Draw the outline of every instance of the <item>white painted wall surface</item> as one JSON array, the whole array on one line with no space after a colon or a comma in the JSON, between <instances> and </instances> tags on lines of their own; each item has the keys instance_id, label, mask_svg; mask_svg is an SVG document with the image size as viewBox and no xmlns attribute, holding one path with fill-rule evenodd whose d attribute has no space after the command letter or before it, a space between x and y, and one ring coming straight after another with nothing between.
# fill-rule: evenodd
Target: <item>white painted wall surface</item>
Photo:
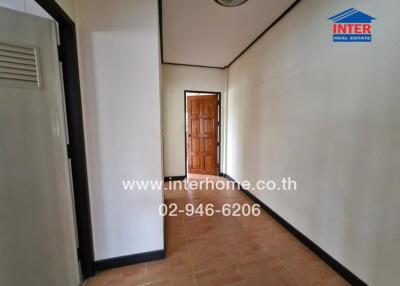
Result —
<instances>
[{"instance_id":1,"label":"white painted wall surface","mask_svg":"<svg viewBox=\"0 0 400 286\"><path fill-rule=\"evenodd\" d=\"M164 156L164 168L165 176L185 176L185 133L184 110L184 90L208 91L221 92L222 100L221 112L224 117L225 112L224 108L226 100L227 78L227 74L226 70L220 69L193 67L170 65L162 65L163 80L162 85L163 115ZM222 127L221 138L221 171L224 171L224 152L225 148L224 131ZM222 118L222 124L227 121Z\"/></svg>"},{"instance_id":2,"label":"white painted wall surface","mask_svg":"<svg viewBox=\"0 0 400 286\"><path fill-rule=\"evenodd\" d=\"M22 12L26 12L25 7L25 0L0 0L0 6L3 7L14 10Z\"/></svg>"},{"instance_id":3,"label":"white painted wall surface","mask_svg":"<svg viewBox=\"0 0 400 286\"><path fill-rule=\"evenodd\" d=\"M124 191L121 180L127 179L141 179L162 180L160 97L160 71L158 17L157 0L120 0L117 5L114 1L102 0L77 1L79 54L84 112L85 131L95 248L95 256L97 260L163 249L163 220L158 213L158 208L163 200L161 191Z\"/></svg>"},{"instance_id":4,"label":"white painted wall surface","mask_svg":"<svg viewBox=\"0 0 400 286\"><path fill-rule=\"evenodd\" d=\"M38 4L37 4L35 0L0 0L0 6L3 7L25 13L50 19L52 19L52 17Z\"/></svg>"},{"instance_id":5,"label":"white painted wall surface","mask_svg":"<svg viewBox=\"0 0 400 286\"><path fill-rule=\"evenodd\" d=\"M397 285L400 278L400 226L398 222L400 206L399 178L400 160L400 83L399 78L400 56L400 32L397 15L400 8L400 3L395 0L377 1L307 0L302 2L240 58L229 70L228 143L228 174L238 180L249 179L253 182L259 179L290 177L297 179L298 188L296 192L273 192L251 191L260 199L340 262L370 285L388 286ZM331 23L326 18L352 7L358 9L379 19L373 24L373 43L332 43Z\"/></svg>"},{"instance_id":6,"label":"white painted wall surface","mask_svg":"<svg viewBox=\"0 0 400 286\"><path fill-rule=\"evenodd\" d=\"M35 0L0 0L0 7L3 7L22 12L46 18L51 18L45 10L41 6L37 4ZM70 17L74 20L75 18L75 0L56 0L56 1Z\"/></svg>"}]
</instances>

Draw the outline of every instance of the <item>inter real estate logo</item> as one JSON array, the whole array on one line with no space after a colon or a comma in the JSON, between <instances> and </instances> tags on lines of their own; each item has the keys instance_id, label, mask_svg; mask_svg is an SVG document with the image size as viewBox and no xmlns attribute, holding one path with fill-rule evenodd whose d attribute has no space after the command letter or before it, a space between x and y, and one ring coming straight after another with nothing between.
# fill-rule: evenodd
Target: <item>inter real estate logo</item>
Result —
<instances>
[{"instance_id":1,"label":"inter real estate logo","mask_svg":"<svg viewBox=\"0 0 400 286\"><path fill-rule=\"evenodd\" d=\"M333 21L333 42L372 42L372 22L375 18L353 8L352 8L327 19Z\"/></svg>"}]
</instances>

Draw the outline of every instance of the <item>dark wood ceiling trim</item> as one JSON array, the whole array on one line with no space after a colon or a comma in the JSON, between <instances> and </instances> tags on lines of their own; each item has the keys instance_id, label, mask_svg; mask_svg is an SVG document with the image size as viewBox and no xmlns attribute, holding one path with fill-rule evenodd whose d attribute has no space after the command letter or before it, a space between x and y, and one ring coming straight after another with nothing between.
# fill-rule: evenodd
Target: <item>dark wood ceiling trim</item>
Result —
<instances>
[{"instance_id":1,"label":"dark wood ceiling trim","mask_svg":"<svg viewBox=\"0 0 400 286\"><path fill-rule=\"evenodd\" d=\"M166 62L164 61L163 40L163 24L162 1L164 0L158 0L159 22L159 29L161 53L161 63L164 64L184 66L197 67L210 68L223 69L228 68L242 56L248 50L263 36L271 29L281 20L295 7L303 0L297 0L293 3L269 26L254 40L237 56L225 67L219 67L207 66L187 64L176 63Z\"/></svg>"},{"instance_id":2,"label":"dark wood ceiling trim","mask_svg":"<svg viewBox=\"0 0 400 286\"><path fill-rule=\"evenodd\" d=\"M161 63L168 65L175 65L179 66L196 67L207 68L218 69L225 69L225 67L221 67L207 66L200 65L184 64L180 63L164 62L164 61Z\"/></svg>"}]
</instances>

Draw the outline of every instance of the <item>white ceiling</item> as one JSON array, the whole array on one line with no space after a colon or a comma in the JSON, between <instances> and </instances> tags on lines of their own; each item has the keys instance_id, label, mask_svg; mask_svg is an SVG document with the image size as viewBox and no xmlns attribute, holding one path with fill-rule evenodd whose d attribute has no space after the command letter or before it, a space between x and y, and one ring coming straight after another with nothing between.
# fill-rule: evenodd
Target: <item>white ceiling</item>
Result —
<instances>
[{"instance_id":1,"label":"white ceiling","mask_svg":"<svg viewBox=\"0 0 400 286\"><path fill-rule=\"evenodd\" d=\"M162 0L163 48L163 62L218 67L226 67L236 57L271 24L296 0L249 0L245 3L236 7L224 7L219 5L213 0Z\"/></svg>"}]
</instances>

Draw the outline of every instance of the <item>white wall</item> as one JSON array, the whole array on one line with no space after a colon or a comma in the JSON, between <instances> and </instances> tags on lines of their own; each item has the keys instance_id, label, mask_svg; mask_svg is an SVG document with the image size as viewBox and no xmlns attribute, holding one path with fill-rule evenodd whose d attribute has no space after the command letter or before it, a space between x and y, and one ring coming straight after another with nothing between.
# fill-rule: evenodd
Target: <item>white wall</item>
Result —
<instances>
[{"instance_id":1,"label":"white wall","mask_svg":"<svg viewBox=\"0 0 400 286\"><path fill-rule=\"evenodd\" d=\"M123 191L121 179L143 179L162 180L161 146L159 37L158 30L158 12L156 0L119 0L117 6L114 1L102 0L77 1L79 54L84 112L85 131L92 213L96 260L163 249L163 220L158 213L158 208L163 199L161 191Z\"/></svg>"},{"instance_id":2,"label":"white wall","mask_svg":"<svg viewBox=\"0 0 400 286\"><path fill-rule=\"evenodd\" d=\"M400 83L399 78L400 56L400 32L397 15L400 5L396 0L377 1L307 0L302 2L240 58L229 70L228 143L228 174L238 180L249 179L253 182L259 179L290 177L297 179L298 188L296 192L270 192L254 191L255 195L317 244L370 285L397 285L400 278L400 228L398 223L400 204L399 180L400 158ZM331 25L326 18L352 7L363 11L379 19L374 24L373 43L331 43Z\"/></svg>"},{"instance_id":3,"label":"white wall","mask_svg":"<svg viewBox=\"0 0 400 286\"><path fill-rule=\"evenodd\" d=\"M4 7L22 12L51 19L47 12L38 5L35 0L0 0L0 7ZM55 0L74 21L75 18L75 0Z\"/></svg>"},{"instance_id":4,"label":"white wall","mask_svg":"<svg viewBox=\"0 0 400 286\"><path fill-rule=\"evenodd\" d=\"M194 67L171 65L167 64L162 66L162 74L163 79L162 84L163 116L164 155L164 168L165 176L185 176L185 149L184 104L184 91L188 90L221 92L222 99L221 114L225 115L225 109L227 82L227 74L226 70L220 69ZM224 171L224 141L224 126L222 125L221 140L221 171ZM222 119L222 124L227 120Z\"/></svg>"},{"instance_id":5,"label":"white wall","mask_svg":"<svg viewBox=\"0 0 400 286\"><path fill-rule=\"evenodd\" d=\"M18 11L37 16L43 17L45 18L52 19L52 17L38 4L37 4L35 0L0 0L0 7L4 7L10 9Z\"/></svg>"}]
</instances>

